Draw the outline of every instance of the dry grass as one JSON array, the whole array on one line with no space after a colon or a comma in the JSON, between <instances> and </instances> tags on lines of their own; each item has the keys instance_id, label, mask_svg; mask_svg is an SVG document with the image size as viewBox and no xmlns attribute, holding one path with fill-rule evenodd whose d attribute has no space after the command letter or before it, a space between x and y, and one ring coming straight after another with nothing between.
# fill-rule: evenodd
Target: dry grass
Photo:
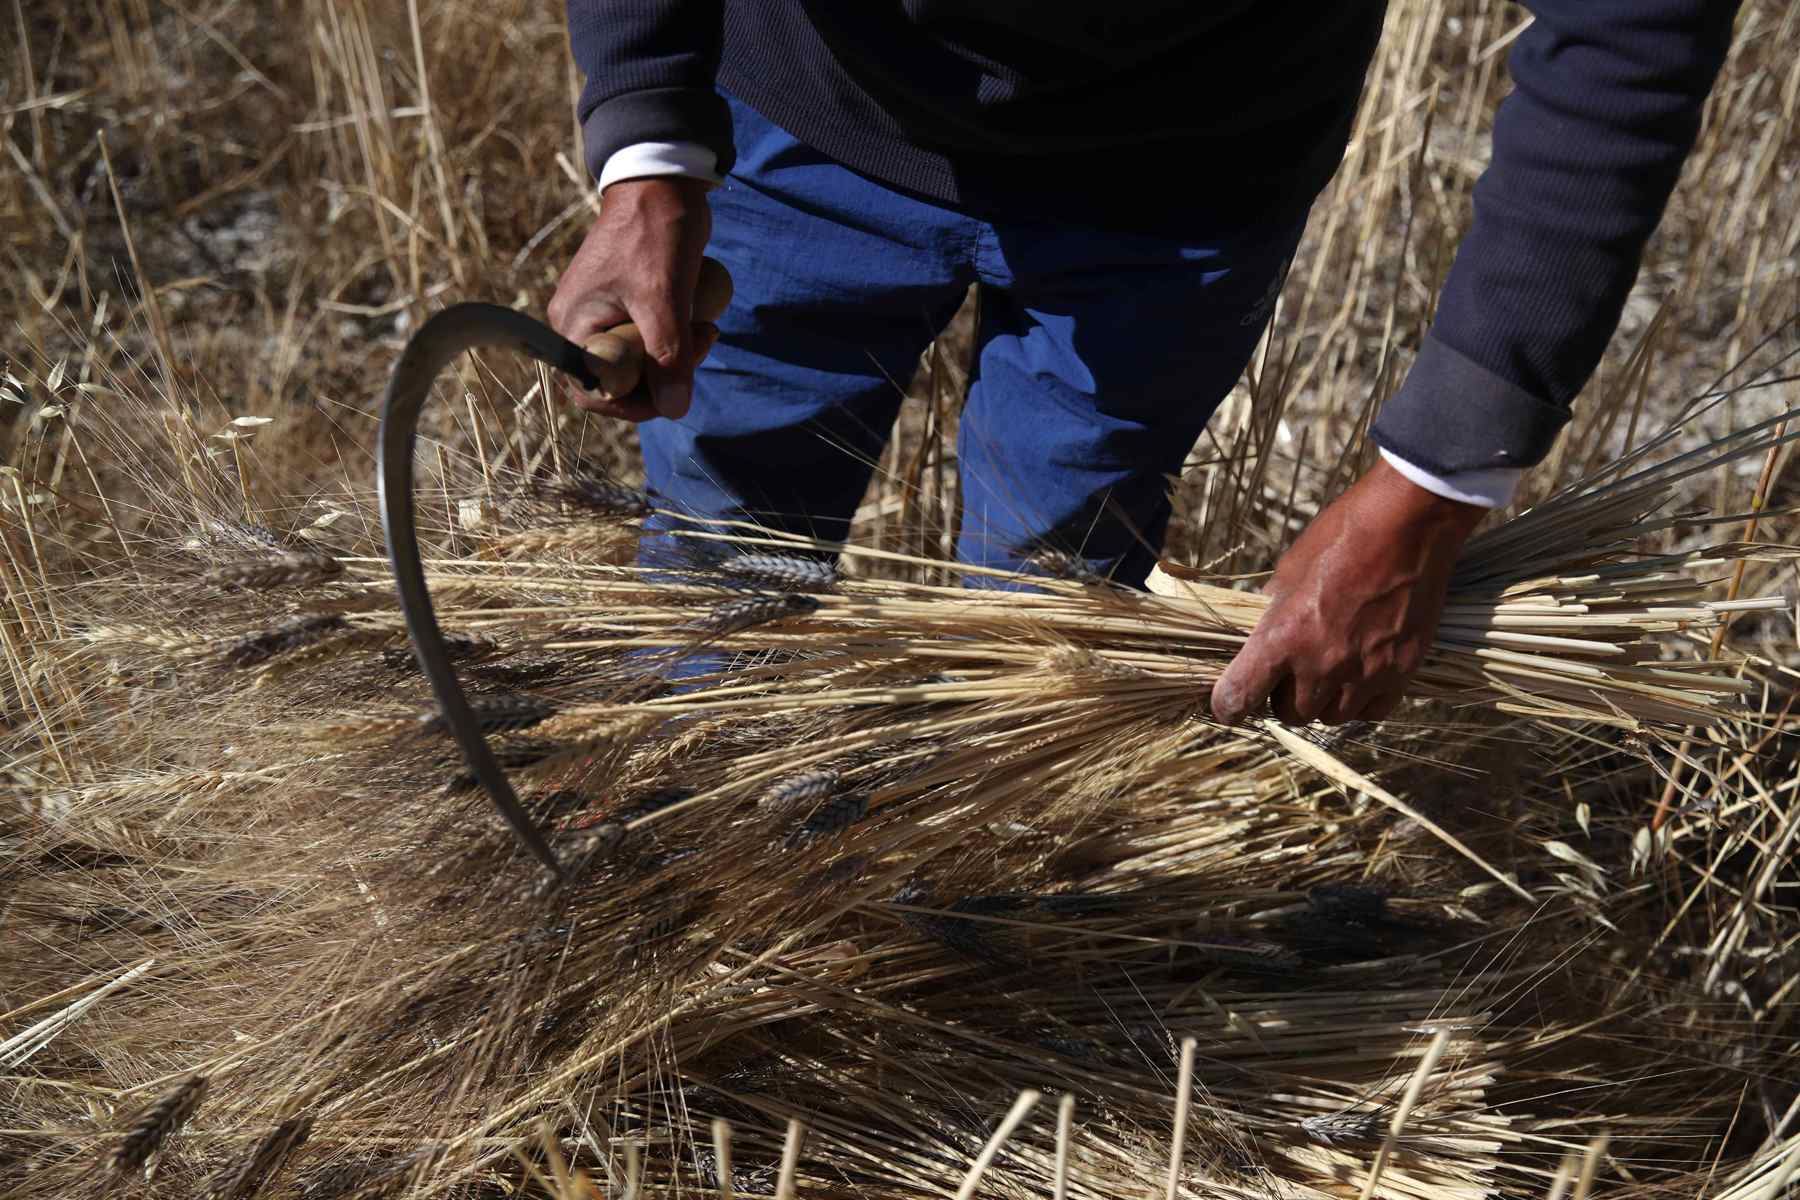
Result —
<instances>
[{"instance_id":1,"label":"dry grass","mask_svg":"<svg viewBox=\"0 0 1800 1200\"><path fill-rule=\"evenodd\" d=\"M628 438L562 407L534 367L488 356L442 387L419 458L434 596L501 756L577 881L544 890L438 734L394 608L372 505L372 400L403 335L449 298L497 298L540 310L592 204L578 178L559 13L526 4L98 0L86 6L13 5L0 111L7 337L3 688L8 798L0 809L0 1194L25 1197L772 1194L1317 1197L1780 1196L1800 1166L1799 935L1789 461L1800 235L1800 30L1792 7L1753 0L1694 158L1607 362L1531 503L1473 547L1419 705L1380 729L1220 731L1195 701L1258 610L1245 586L1363 461L1366 420L1404 373L1467 206L1516 8L1482 0L1397 3L1348 162L1320 205L1267 344L1179 482L1173 555L1197 566L1197 598L1127 596L1076 578L1001 601L953 589L954 426L967 321L934 346L836 579L753 530L693 526L677 579L627 570L638 503Z\"/></svg>"}]
</instances>

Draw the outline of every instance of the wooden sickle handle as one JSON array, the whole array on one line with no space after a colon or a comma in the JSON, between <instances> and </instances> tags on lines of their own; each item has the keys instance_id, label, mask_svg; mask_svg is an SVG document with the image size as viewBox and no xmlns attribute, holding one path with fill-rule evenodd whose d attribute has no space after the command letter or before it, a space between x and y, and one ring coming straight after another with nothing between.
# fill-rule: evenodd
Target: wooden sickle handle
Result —
<instances>
[{"instance_id":1,"label":"wooden sickle handle","mask_svg":"<svg viewBox=\"0 0 1800 1200\"><path fill-rule=\"evenodd\" d=\"M595 361L593 366L600 383L597 393L606 400L623 400L637 392L642 382L645 359L644 338L634 323L626 323L597 335L583 346ZM696 323L714 323L723 315L733 295L733 281L723 264L709 257L702 260L695 291L692 320Z\"/></svg>"}]
</instances>

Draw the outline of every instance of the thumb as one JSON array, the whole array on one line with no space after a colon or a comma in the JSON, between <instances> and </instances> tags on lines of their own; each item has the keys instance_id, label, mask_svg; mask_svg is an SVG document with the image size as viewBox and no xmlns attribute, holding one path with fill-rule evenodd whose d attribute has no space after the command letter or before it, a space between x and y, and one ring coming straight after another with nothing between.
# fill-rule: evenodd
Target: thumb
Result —
<instances>
[{"instance_id":1,"label":"thumb","mask_svg":"<svg viewBox=\"0 0 1800 1200\"><path fill-rule=\"evenodd\" d=\"M1236 725L1266 702L1287 675L1287 664L1275 638L1260 631L1255 631L1211 688L1210 707L1214 719L1226 725Z\"/></svg>"}]
</instances>

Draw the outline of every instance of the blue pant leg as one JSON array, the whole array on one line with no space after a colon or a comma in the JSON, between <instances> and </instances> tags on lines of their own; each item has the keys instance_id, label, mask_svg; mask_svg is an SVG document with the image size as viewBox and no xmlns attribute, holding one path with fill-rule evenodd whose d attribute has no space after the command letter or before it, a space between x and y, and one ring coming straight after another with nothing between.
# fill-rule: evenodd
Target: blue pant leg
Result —
<instances>
[{"instance_id":1,"label":"blue pant leg","mask_svg":"<svg viewBox=\"0 0 1800 1200\"><path fill-rule=\"evenodd\" d=\"M1080 556L1094 571L1126 586L1141 586L1160 551L1170 512L1168 489L1206 423L1241 374L1266 324L1302 227L1246 231L1188 244L1138 236L1030 226L997 226L983 234L979 259L984 285L977 371L959 431L964 505L958 552L962 562L1015 568L1039 549Z\"/></svg>"},{"instance_id":2,"label":"blue pant leg","mask_svg":"<svg viewBox=\"0 0 1800 1200\"><path fill-rule=\"evenodd\" d=\"M739 102L731 101L739 159L729 179L710 195L714 225L709 251L732 272L736 289L714 349L697 373L692 411L679 423L657 418L639 427L649 485L665 503L691 514L748 518L782 530L841 541L888 437L906 386L925 347L952 315L973 277L968 254L976 227L968 218L887 189L823 157ZM656 563L669 548L651 537L639 557Z\"/></svg>"}]
</instances>

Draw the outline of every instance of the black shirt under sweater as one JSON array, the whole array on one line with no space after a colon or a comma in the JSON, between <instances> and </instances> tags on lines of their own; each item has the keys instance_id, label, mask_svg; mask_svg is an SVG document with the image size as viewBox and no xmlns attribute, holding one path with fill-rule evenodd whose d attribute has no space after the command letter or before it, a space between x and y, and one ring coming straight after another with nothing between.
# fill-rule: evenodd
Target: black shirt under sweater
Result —
<instances>
[{"instance_id":1,"label":"black shirt under sweater","mask_svg":"<svg viewBox=\"0 0 1800 1200\"><path fill-rule=\"evenodd\" d=\"M1339 163L1384 13L1381 0L1082 0L1076 3L966 0L568 0L572 47L587 80L580 107L589 166L597 175L612 152L638 142L697 142L715 150L721 172L732 162L729 115L716 89L721 86L815 149L885 184L974 213L1201 239L1229 225L1287 222L1304 213ZM1514 89L1496 115L1493 160L1475 188L1475 217L1440 296L1435 323L1404 386L1384 405L1371 433L1378 444L1437 474L1541 462L1614 330L1643 252L1698 131L1701 110L1727 49L1738 0L1531 0L1532 23L1509 53Z\"/></svg>"}]
</instances>

